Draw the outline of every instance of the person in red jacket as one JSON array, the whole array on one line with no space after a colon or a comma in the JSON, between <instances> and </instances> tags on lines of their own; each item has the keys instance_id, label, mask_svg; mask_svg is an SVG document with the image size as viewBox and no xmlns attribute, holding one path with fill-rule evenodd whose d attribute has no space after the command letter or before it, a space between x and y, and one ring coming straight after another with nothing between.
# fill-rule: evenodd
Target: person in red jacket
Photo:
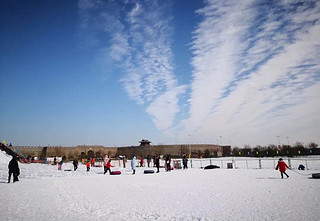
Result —
<instances>
[{"instance_id":1,"label":"person in red jacket","mask_svg":"<svg viewBox=\"0 0 320 221\"><path fill-rule=\"evenodd\" d=\"M87 169L87 172L91 171L90 170L90 161L88 160L86 165Z\"/></svg>"},{"instance_id":2,"label":"person in red jacket","mask_svg":"<svg viewBox=\"0 0 320 221\"><path fill-rule=\"evenodd\" d=\"M285 172L287 167L288 168L289 168L287 164L284 162L282 158L280 158L276 167L276 170L280 169L279 170L281 174L281 178L283 179L283 175L284 173L287 177L288 179L289 177L289 175Z\"/></svg>"},{"instance_id":3,"label":"person in red jacket","mask_svg":"<svg viewBox=\"0 0 320 221\"><path fill-rule=\"evenodd\" d=\"M91 163L91 167L94 167L95 165L95 158L92 158Z\"/></svg>"},{"instance_id":4,"label":"person in red jacket","mask_svg":"<svg viewBox=\"0 0 320 221\"><path fill-rule=\"evenodd\" d=\"M107 163L105 172L104 173L104 174L108 172L108 170L110 174L111 173L111 169L110 168L114 166L111 165L111 161L110 159Z\"/></svg>"}]
</instances>

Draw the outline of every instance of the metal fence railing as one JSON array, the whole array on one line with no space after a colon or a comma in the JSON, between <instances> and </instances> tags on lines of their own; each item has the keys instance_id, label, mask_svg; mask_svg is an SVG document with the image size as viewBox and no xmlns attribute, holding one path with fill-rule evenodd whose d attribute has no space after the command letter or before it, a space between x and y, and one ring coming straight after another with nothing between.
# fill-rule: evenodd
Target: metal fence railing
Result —
<instances>
[{"instance_id":1,"label":"metal fence railing","mask_svg":"<svg viewBox=\"0 0 320 221\"><path fill-rule=\"evenodd\" d=\"M222 168L229 168L252 169L271 169L276 167L279 158L254 158L232 157L227 158L213 158L197 159L193 158L188 160L188 167L197 168L202 168L208 165L216 165ZM320 170L320 157L292 158L287 158L283 157L284 160L288 165L291 169L298 169L299 165L304 165L307 170Z\"/></svg>"},{"instance_id":2,"label":"metal fence railing","mask_svg":"<svg viewBox=\"0 0 320 221\"><path fill-rule=\"evenodd\" d=\"M188 159L188 168L203 168L209 165L216 165L220 167L225 169L229 168L240 169L273 169L276 167L279 158L267 158L233 157L224 157L222 158L204 158L200 159L198 158L194 158ZM293 158L282 157L283 159L288 165L292 169L298 169L299 165L303 164L306 170L320 170L320 156L315 157ZM175 168L181 168L183 164L182 163L182 158L176 159L171 159L171 166ZM165 166L165 161L160 159L160 166L163 167ZM131 167L131 161L128 159L127 166ZM138 159L136 163L139 168L141 166ZM147 164L145 162L142 168L147 168ZM153 160L149 166L154 167ZM118 165L121 167L123 165Z\"/></svg>"}]
</instances>

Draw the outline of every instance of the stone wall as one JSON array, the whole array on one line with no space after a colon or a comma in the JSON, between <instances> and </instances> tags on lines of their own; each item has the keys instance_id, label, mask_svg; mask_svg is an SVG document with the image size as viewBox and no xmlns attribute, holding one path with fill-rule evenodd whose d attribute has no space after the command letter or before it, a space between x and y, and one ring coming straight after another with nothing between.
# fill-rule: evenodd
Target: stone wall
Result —
<instances>
[{"instance_id":1,"label":"stone wall","mask_svg":"<svg viewBox=\"0 0 320 221\"><path fill-rule=\"evenodd\" d=\"M217 145L205 144L192 144L190 145L186 144L182 144L180 145L160 145L140 146L122 147L118 148L118 155L129 156L130 158L133 154L137 156L145 156L149 155L154 156L152 155L158 154L162 155L169 154L176 157L180 157L184 154L188 156L190 152L190 146L191 148L192 157L199 157L199 153L202 157L207 149L209 152L211 156L220 157L222 156L222 152L221 148Z\"/></svg>"},{"instance_id":2,"label":"stone wall","mask_svg":"<svg viewBox=\"0 0 320 221\"><path fill-rule=\"evenodd\" d=\"M65 156L69 159L72 159L76 157L82 158L87 157L102 157L107 154L112 157L121 156L119 155L125 156L130 158L134 155L139 156L143 156L159 154L162 155L169 154L175 157L180 157L184 154L189 155L191 146L192 157L199 157L201 153L203 157L204 152L208 150L211 156L220 157L222 156L222 152L221 148L217 145L205 144L182 144L180 145L152 145L138 146L120 147L118 148L114 147L94 146L84 145L80 145L73 147L52 146L46 147L42 147L18 146L14 146L10 147L13 151L17 150L19 155L23 154L26 158L27 156L38 157L58 157Z\"/></svg>"},{"instance_id":3,"label":"stone wall","mask_svg":"<svg viewBox=\"0 0 320 221\"><path fill-rule=\"evenodd\" d=\"M30 156L35 157L52 157L65 156L69 159L73 159L73 158L82 156L86 156L91 153L93 153L94 157L99 156L97 157L102 157L106 155L107 154L112 156L116 156L117 154L117 148L100 146L94 146L78 145L80 146L70 147L54 146L50 146L46 148L46 153L44 153L44 148L46 147L40 147L34 146L36 147L26 146L15 146L9 147L14 151L18 151L19 155L23 154L26 157L30 155Z\"/></svg>"}]
</instances>

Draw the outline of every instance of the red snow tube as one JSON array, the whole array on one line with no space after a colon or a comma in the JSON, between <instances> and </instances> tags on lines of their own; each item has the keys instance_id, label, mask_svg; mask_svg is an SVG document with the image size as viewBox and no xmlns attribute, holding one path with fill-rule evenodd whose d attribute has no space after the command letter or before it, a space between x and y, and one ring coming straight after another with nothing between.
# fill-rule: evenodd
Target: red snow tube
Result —
<instances>
[{"instance_id":1,"label":"red snow tube","mask_svg":"<svg viewBox=\"0 0 320 221\"><path fill-rule=\"evenodd\" d=\"M153 174L154 172L154 170L144 170L144 174Z\"/></svg>"},{"instance_id":2,"label":"red snow tube","mask_svg":"<svg viewBox=\"0 0 320 221\"><path fill-rule=\"evenodd\" d=\"M110 172L110 175L120 175L121 173L121 171L114 171Z\"/></svg>"},{"instance_id":3,"label":"red snow tube","mask_svg":"<svg viewBox=\"0 0 320 221\"><path fill-rule=\"evenodd\" d=\"M320 179L320 173L313 173L312 176L312 178L316 179Z\"/></svg>"}]
</instances>

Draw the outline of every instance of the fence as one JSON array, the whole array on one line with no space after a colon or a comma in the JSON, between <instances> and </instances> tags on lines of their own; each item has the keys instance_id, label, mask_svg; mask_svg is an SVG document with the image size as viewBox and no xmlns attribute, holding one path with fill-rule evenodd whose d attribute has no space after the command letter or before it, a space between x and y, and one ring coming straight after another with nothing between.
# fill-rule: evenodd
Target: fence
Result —
<instances>
[{"instance_id":1,"label":"fence","mask_svg":"<svg viewBox=\"0 0 320 221\"><path fill-rule=\"evenodd\" d=\"M253 158L231 157L226 158L213 158L197 159L193 158L188 160L188 167L195 168L202 168L208 165L216 165L222 168L228 168L228 166L232 165L232 168L249 169L274 169L276 166L279 158ZM320 170L320 157L308 157L304 158L283 158L288 165L291 169L297 169L300 164L304 165L307 170ZM176 160L181 160L180 158Z\"/></svg>"},{"instance_id":2,"label":"fence","mask_svg":"<svg viewBox=\"0 0 320 221\"><path fill-rule=\"evenodd\" d=\"M273 169L276 167L279 158L260 158L238 157L225 157L221 158L204 158L200 159L198 158L194 158L188 159L188 168L203 168L208 165L216 165L224 169L228 168L245 169ZM320 170L320 157L319 156L315 157L293 158L282 157L288 165L291 169L298 169L299 165L304 165L306 170ZM181 168L182 164L182 159L171 159L171 166L177 168ZM160 166L165 166L165 161L160 159ZM129 167L131 166L131 162L132 161L128 160L127 165ZM154 166L153 161L149 164L152 168ZM136 163L139 168L140 164L138 159ZM148 167L145 162L143 167ZM123 166L121 161L119 165L121 167ZM118 162L114 165L118 166Z\"/></svg>"},{"instance_id":3,"label":"fence","mask_svg":"<svg viewBox=\"0 0 320 221\"><path fill-rule=\"evenodd\" d=\"M202 168L208 165L216 165L222 168L227 168L252 169L274 169L276 166L279 158L261 158L239 157L224 157L222 158L201 158L203 159L194 158L188 159L188 168ZM320 159L319 155L314 157L299 157L289 158L283 157L284 160L288 165L291 169L298 169L299 165L304 165L307 170L320 170ZM181 168L182 164L182 159L171 159L171 166L177 168ZM113 162L115 166L123 167L123 161L115 160ZM131 162L129 159L126 164L126 167L129 168L131 167ZM163 166L165 165L165 161L160 159L160 165ZM48 158L48 163L52 163L54 161L50 158ZM154 166L153 159L150 164L150 168ZM135 165L140 166L140 162L138 159ZM143 167L148 167L145 159ZM97 165L102 166L102 161L96 163Z\"/></svg>"}]
</instances>

